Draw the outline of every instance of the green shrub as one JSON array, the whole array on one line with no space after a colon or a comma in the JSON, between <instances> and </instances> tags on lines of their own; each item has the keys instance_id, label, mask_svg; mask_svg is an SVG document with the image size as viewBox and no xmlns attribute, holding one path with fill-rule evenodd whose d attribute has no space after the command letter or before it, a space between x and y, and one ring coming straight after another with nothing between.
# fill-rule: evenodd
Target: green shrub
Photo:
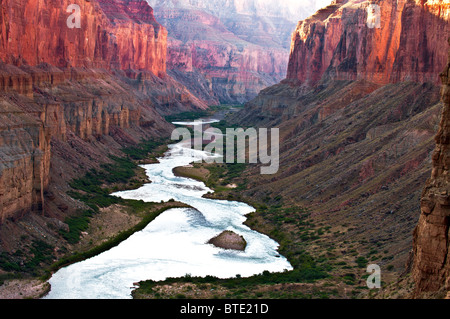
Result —
<instances>
[{"instance_id":1,"label":"green shrub","mask_svg":"<svg viewBox=\"0 0 450 319\"><path fill-rule=\"evenodd\" d=\"M355 261L356 262L358 267L361 268L366 268L367 266L368 260L364 257L360 256L362 257L358 257Z\"/></svg>"},{"instance_id":2,"label":"green shrub","mask_svg":"<svg viewBox=\"0 0 450 319\"><path fill-rule=\"evenodd\" d=\"M50 263L53 259L53 253L54 247L47 243L41 240L34 240L31 247L30 251L31 259L25 262L25 267L28 272L33 272L39 267L41 263Z\"/></svg>"},{"instance_id":3,"label":"green shrub","mask_svg":"<svg viewBox=\"0 0 450 319\"><path fill-rule=\"evenodd\" d=\"M71 244L75 244L79 242L82 232L87 230L89 226L90 220L94 212L87 210L82 212L80 216L66 217L65 222L69 227L69 231L60 230L60 234Z\"/></svg>"},{"instance_id":4,"label":"green shrub","mask_svg":"<svg viewBox=\"0 0 450 319\"><path fill-rule=\"evenodd\" d=\"M209 115L208 111L199 110L201 111L189 111L176 114L172 115L165 116L165 120L168 122L173 122L190 121L198 119L202 117L205 117Z\"/></svg>"}]
</instances>

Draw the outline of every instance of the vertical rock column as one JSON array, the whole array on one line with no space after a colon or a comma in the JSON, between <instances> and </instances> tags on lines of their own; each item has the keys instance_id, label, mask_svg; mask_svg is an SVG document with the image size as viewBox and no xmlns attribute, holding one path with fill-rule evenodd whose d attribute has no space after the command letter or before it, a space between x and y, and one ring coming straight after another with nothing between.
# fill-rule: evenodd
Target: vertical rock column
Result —
<instances>
[{"instance_id":1,"label":"vertical rock column","mask_svg":"<svg viewBox=\"0 0 450 319\"><path fill-rule=\"evenodd\" d=\"M441 92L443 105L442 116L436 140L436 148L432 160L432 176L427 182L421 198L421 215L417 226L414 232L414 264L412 274L416 284L414 297L423 297L425 293L438 293L443 296L450 292L450 244L449 240L450 210L450 51L446 69L441 73L442 87Z\"/></svg>"}]
</instances>

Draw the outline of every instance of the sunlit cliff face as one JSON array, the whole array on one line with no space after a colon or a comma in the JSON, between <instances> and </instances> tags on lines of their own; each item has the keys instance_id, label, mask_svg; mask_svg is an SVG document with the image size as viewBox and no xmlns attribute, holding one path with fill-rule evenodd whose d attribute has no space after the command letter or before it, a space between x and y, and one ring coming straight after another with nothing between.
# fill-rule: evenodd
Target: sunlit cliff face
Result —
<instances>
[{"instance_id":1,"label":"sunlit cliff face","mask_svg":"<svg viewBox=\"0 0 450 319\"><path fill-rule=\"evenodd\" d=\"M337 1L299 23L292 37L290 62L287 77L311 85L318 83L324 75L334 79L349 80L365 79L372 82L382 84L405 81L430 82L439 85L439 74L446 61L446 42L438 39L445 39L449 33L450 0L421 1L391 0L380 0L375 5L369 1L349 0L347 1Z\"/></svg>"}]
</instances>

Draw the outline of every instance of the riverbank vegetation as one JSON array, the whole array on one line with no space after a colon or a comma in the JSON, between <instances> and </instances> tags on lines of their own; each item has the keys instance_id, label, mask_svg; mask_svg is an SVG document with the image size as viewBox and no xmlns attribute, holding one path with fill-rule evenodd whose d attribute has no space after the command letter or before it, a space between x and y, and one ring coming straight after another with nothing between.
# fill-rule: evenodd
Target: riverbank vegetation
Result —
<instances>
[{"instance_id":1,"label":"riverbank vegetation","mask_svg":"<svg viewBox=\"0 0 450 319\"><path fill-rule=\"evenodd\" d=\"M170 123L174 122L193 121L202 117L206 117L212 114L211 113L211 112L205 110L203 111L190 111L176 114L172 115L165 116L165 120Z\"/></svg>"},{"instance_id":2,"label":"riverbank vegetation","mask_svg":"<svg viewBox=\"0 0 450 319\"><path fill-rule=\"evenodd\" d=\"M174 122L193 121L202 118L210 117L219 112L229 112L235 109L240 109L245 106L241 104L235 104L225 105L221 105L211 106L206 110L189 111L171 115L165 116L165 120L170 123Z\"/></svg>"},{"instance_id":3,"label":"riverbank vegetation","mask_svg":"<svg viewBox=\"0 0 450 319\"><path fill-rule=\"evenodd\" d=\"M256 212L248 216L247 225L252 228L271 237L280 244L279 252L289 260L294 269L280 273L271 273L267 272L247 278L243 278L237 273L235 278L223 279L207 276L203 278L193 277L188 274L182 278L170 278L161 282L151 281L141 282L139 288L133 292L134 298L180 298L184 296L188 298L230 298L250 298L259 297L264 298L319 297L328 296L335 293L328 288L317 289L315 282L328 278L329 267L321 263L308 252L307 247L311 240L315 239L319 234L308 231L311 225L309 220L310 212L303 207L289 206L284 205L281 197L270 198L264 203L253 202L253 199L242 196L242 191L247 190L247 181L246 170L249 164L226 163L196 163L191 165L174 169L176 175L195 179L203 182L215 192L205 195L212 198L244 201L256 208ZM291 237L286 227L297 227L300 240L295 237ZM224 121L212 124L219 129L226 129L227 123ZM280 285L290 285L290 292L280 290ZM309 294L305 292L305 285L309 287L306 291L312 289Z\"/></svg>"},{"instance_id":4,"label":"riverbank vegetation","mask_svg":"<svg viewBox=\"0 0 450 319\"><path fill-rule=\"evenodd\" d=\"M71 255L61 259L50 267L49 271L55 271L64 266L90 258L95 256L116 246L127 239L135 233L144 229L151 222L160 215L169 209L176 208L188 207L187 205L175 202L163 203L165 204L148 203L146 212L139 223L130 228L120 232L113 237L89 250L82 252L75 252Z\"/></svg>"},{"instance_id":5,"label":"riverbank vegetation","mask_svg":"<svg viewBox=\"0 0 450 319\"><path fill-rule=\"evenodd\" d=\"M285 222L292 224L307 226L309 214L306 210L298 207L294 208L268 207L264 205L258 205L257 211L249 216L247 224L257 231L267 234L280 244L279 252L289 260L294 270L277 273L266 272L246 278L237 273L235 278L221 279L212 276L200 277L193 277L188 274L181 278L169 278L163 281L147 281L141 282L138 289L133 292L133 297L138 299L144 298L260 298L327 298L338 293L329 287L317 286L316 282L329 277L328 268L317 260L305 249L306 241L304 245L298 245L281 229ZM257 225L262 220L265 225Z\"/></svg>"},{"instance_id":6,"label":"riverbank vegetation","mask_svg":"<svg viewBox=\"0 0 450 319\"><path fill-rule=\"evenodd\" d=\"M150 203L142 201L125 199L111 195L111 193L124 190L136 189L148 182L144 169L138 165L142 163L154 163L157 157L162 156L167 149L168 140L152 140L143 142L136 146L123 149L124 157L111 157L112 163L102 165L100 170L92 169L83 176L70 182L71 189L68 193L71 197L85 203L88 208L75 216L67 217L65 223L69 226L67 230L60 230L61 235L72 245L77 245L85 233L90 227L91 220L104 209L113 206L117 207L119 211L134 217L134 225L121 229L110 237L105 238L99 243L97 239L95 244L91 240L89 245L78 245L81 251L75 251L59 260L50 266L50 271L54 271L63 266L92 257L112 248L128 238L135 233L143 229L153 220L168 209L174 208L189 207L186 205L172 200L166 203ZM100 230L104 225L98 227ZM95 232L95 227L91 231Z\"/></svg>"},{"instance_id":7,"label":"riverbank vegetation","mask_svg":"<svg viewBox=\"0 0 450 319\"><path fill-rule=\"evenodd\" d=\"M41 277L47 278L50 272L55 270L64 265L91 257L116 245L144 227L160 214L170 208L186 207L185 204L173 202L165 203L146 203L142 201L127 200L109 195L113 192L128 189L135 189L149 182L144 170L138 164L155 162L157 157L162 156L167 149L168 140L151 140L143 142L136 146L123 149L124 157L110 157L110 162L100 165L100 169L92 169L83 176L69 182L70 189L67 194L84 205L85 209L79 209L76 213L66 217L61 226L55 229L57 235L62 236L56 247L51 243L34 240L28 248L29 253L25 254L22 250L17 250L14 254L0 253L0 268L6 273L0 276L0 283L4 280L18 278ZM121 215L130 217L128 222L115 223L111 230L105 231L111 219ZM104 224L95 228L91 227L92 220L102 219ZM114 207L114 213L106 213L106 208Z\"/></svg>"},{"instance_id":8,"label":"riverbank vegetation","mask_svg":"<svg viewBox=\"0 0 450 319\"><path fill-rule=\"evenodd\" d=\"M368 275L364 266L369 262L387 262L390 257L388 251L381 252L375 249L367 253L359 249L358 243L353 243L349 240L344 240L346 249L340 250L341 239L351 228L326 223L315 217L312 210L287 200L275 192L268 192L265 197L260 194L256 197L250 189L253 179L251 175L252 167L248 164L195 164L186 167L174 169L175 175L198 179L215 191L204 196L211 198L242 201L256 208L255 212L247 216L246 225L259 232L268 235L280 244L279 253L287 258L293 267L292 271L272 274L267 272L244 279L237 273L235 278L223 279L208 276L203 278L192 277L188 274L182 278L170 278L161 282L149 281L141 282L139 288L134 291L133 298L340 298L355 298L369 293L366 283ZM222 130L228 127L226 120L212 125Z\"/></svg>"},{"instance_id":9,"label":"riverbank vegetation","mask_svg":"<svg viewBox=\"0 0 450 319\"><path fill-rule=\"evenodd\" d=\"M102 164L100 170L92 169L82 177L72 180L69 184L72 190L67 193L73 198L85 203L88 208L75 216L66 217L65 223L69 225L69 230L60 230L61 235L71 244L76 244L79 240L82 232L88 228L90 219L94 214L98 213L101 208L105 208L115 204L126 206L136 213L147 210L151 207L151 203L145 203L141 201L126 200L110 194L122 190L137 189L147 182L144 170L137 165L141 161L146 160L150 157L156 159L156 155L162 155L163 148L165 141L145 141L135 147L130 147L123 150L126 156L122 157L111 157L112 163Z\"/></svg>"}]
</instances>

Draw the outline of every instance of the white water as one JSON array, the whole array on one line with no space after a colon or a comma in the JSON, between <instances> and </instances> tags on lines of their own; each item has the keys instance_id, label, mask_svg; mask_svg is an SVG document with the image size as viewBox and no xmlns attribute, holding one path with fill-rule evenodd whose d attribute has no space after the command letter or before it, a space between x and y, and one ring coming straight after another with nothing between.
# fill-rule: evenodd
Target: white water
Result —
<instances>
[{"instance_id":1,"label":"white water","mask_svg":"<svg viewBox=\"0 0 450 319\"><path fill-rule=\"evenodd\" d=\"M219 123L220 121L221 120L213 119L198 119L200 120L189 122L174 122L171 124L178 125L190 126L199 125L200 123L203 125L211 124L215 123Z\"/></svg>"},{"instance_id":2,"label":"white water","mask_svg":"<svg viewBox=\"0 0 450 319\"><path fill-rule=\"evenodd\" d=\"M144 230L136 233L116 247L90 259L60 269L50 278L51 290L45 298L54 299L108 299L117 298L124 299L131 298L133 283L145 280L163 280L169 277L179 277L188 274L195 276L203 276L210 275L222 278L234 277L238 274L245 277L261 273L266 270L272 272L280 272L293 269L288 261L277 253L278 244L268 237L252 230L243 224L247 215L255 210L251 206L238 202L207 199L201 197L212 190L206 187L203 183L190 179L173 176L172 168L188 165L197 159L209 156L203 152L187 149L181 144L169 145L169 150L159 164L145 165L146 172L152 182L136 190L120 192L113 195L128 199L143 200L147 202L167 201L171 199L188 204L196 209L172 209L165 212L148 225ZM247 242L246 252L224 250L205 243L225 230L231 230L243 236Z\"/></svg>"}]
</instances>

